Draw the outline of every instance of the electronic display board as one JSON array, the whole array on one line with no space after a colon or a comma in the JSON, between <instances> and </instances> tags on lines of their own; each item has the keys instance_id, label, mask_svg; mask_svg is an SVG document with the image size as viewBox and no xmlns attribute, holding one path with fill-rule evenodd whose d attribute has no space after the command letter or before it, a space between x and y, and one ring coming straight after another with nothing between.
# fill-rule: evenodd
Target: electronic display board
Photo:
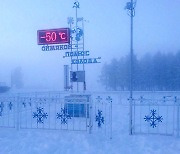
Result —
<instances>
[{"instance_id":1,"label":"electronic display board","mask_svg":"<svg viewBox=\"0 0 180 154\"><path fill-rule=\"evenodd\" d=\"M39 30L37 32L37 39L38 39L37 41L38 45L54 44L59 44L70 43L70 29L68 28L57 28L59 29L55 29Z\"/></svg>"}]
</instances>

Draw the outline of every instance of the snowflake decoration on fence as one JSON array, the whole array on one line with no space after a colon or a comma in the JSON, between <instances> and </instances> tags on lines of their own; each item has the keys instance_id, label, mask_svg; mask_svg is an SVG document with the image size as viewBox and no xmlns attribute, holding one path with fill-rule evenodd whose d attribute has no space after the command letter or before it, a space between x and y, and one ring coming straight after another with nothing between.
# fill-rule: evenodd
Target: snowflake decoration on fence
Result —
<instances>
[{"instance_id":1,"label":"snowflake decoration on fence","mask_svg":"<svg viewBox=\"0 0 180 154\"><path fill-rule=\"evenodd\" d=\"M99 96L98 95L96 99L99 104L102 100L103 99Z\"/></svg>"},{"instance_id":2,"label":"snowflake decoration on fence","mask_svg":"<svg viewBox=\"0 0 180 154\"><path fill-rule=\"evenodd\" d=\"M12 110L13 105L11 101L8 105L10 111L11 110Z\"/></svg>"},{"instance_id":3,"label":"snowflake decoration on fence","mask_svg":"<svg viewBox=\"0 0 180 154\"><path fill-rule=\"evenodd\" d=\"M152 109L150 115L146 116L145 115L145 119L144 117L145 121L149 122L151 127L155 128L157 126L157 122L162 122L163 119L162 116L157 116L156 110L153 109L153 111Z\"/></svg>"},{"instance_id":4,"label":"snowflake decoration on fence","mask_svg":"<svg viewBox=\"0 0 180 154\"><path fill-rule=\"evenodd\" d=\"M106 99L109 103L112 103L112 99L109 95Z\"/></svg>"},{"instance_id":5,"label":"snowflake decoration on fence","mask_svg":"<svg viewBox=\"0 0 180 154\"><path fill-rule=\"evenodd\" d=\"M26 103L24 101L22 104L25 109L26 107Z\"/></svg>"},{"instance_id":6,"label":"snowflake decoration on fence","mask_svg":"<svg viewBox=\"0 0 180 154\"><path fill-rule=\"evenodd\" d=\"M102 115L102 111L98 110L98 115L96 115L96 121L98 124L99 129L102 125L103 123L104 125L104 117Z\"/></svg>"},{"instance_id":7,"label":"snowflake decoration on fence","mask_svg":"<svg viewBox=\"0 0 180 154\"><path fill-rule=\"evenodd\" d=\"M39 107L37 108L37 112L33 112L33 118L37 118L37 123L44 123L44 119L47 119L48 114L43 111L43 108Z\"/></svg>"},{"instance_id":8,"label":"snowflake decoration on fence","mask_svg":"<svg viewBox=\"0 0 180 154\"><path fill-rule=\"evenodd\" d=\"M61 124L67 124L69 118L70 120L71 118L71 116L67 113L67 109L65 108L61 108L61 113L57 113L57 119L61 119Z\"/></svg>"},{"instance_id":9,"label":"snowflake decoration on fence","mask_svg":"<svg viewBox=\"0 0 180 154\"><path fill-rule=\"evenodd\" d=\"M5 103L1 102L0 107L0 116L2 116L2 113L4 108L4 104Z\"/></svg>"}]
</instances>

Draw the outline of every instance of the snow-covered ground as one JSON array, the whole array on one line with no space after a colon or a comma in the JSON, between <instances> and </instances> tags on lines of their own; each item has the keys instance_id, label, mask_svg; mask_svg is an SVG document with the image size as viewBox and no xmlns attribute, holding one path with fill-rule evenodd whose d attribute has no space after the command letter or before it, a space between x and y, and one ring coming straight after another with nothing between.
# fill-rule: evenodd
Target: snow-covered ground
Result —
<instances>
[{"instance_id":1,"label":"snow-covered ground","mask_svg":"<svg viewBox=\"0 0 180 154\"><path fill-rule=\"evenodd\" d=\"M4 128L0 128L0 154L180 154L180 138L172 136L152 135L129 135L129 107L125 103L116 101L113 105L113 111L112 120L113 127L112 139L109 139L109 135L96 131L92 132L92 134L82 131L72 131L50 130L42 130L20 129L20 130ZM124 99L118 99L123 96L118 96L117 100L126 100Z\"/></svg>"}]
</instances>

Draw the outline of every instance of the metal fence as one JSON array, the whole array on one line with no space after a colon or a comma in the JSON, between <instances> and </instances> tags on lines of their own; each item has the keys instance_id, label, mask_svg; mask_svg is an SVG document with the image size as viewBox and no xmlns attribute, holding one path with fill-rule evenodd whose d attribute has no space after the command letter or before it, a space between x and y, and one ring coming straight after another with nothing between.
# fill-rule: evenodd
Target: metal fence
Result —
<instances>
[{"instance_id":1,"label":"metal fence","mask_svg":"<svg viewBox=\"0 0 180 154\"><path fill-rule=\"evenodd\" d=\"M134 134L151 134L168 135L172 135L179 136L180 131L179 126L180 121L179 116L180 118L179 109L180 105L178 100L177 97L172 98L170 97L164 97L161 99L146 99L142 97L138 98L140 99L134 99L132 105L132 117L133 124L132 128Z\"/></svg>"},{"instance_id":2,"label":"metal fence","mask_svg":"<svg viewBox=\"0 0 180 154\"><path fill-rule=\"evenodd\" d=\"M19 110L20 110L19 115L19 125L20 129L55 129L68 130L72 130L87 131L87 127L89 123L89 119L90 119L88 114L89 110L89 106L91 102L89 101L84 97L84 99L80 98L74 98L74 102L71 102L69 97L69 101L67 97L65 98L53 98L45 97L37 98L21 97L19 100L20 105Z\"/></svg>"},{"instance_id":3,"label":"metal fence","mask_svg":"<svg viewBox=\"0 0 180 154\"><path fill-rule=\"evenodd\" d=\"M113 99L109 96L101 96L97 95L99 96L93 96L93 106L92 115L91 115L93 120L91 124L93 127L92 131L98 131L98 133L102 133L106 134L109 138L112 138L112 105Z\"/></svg>"},{"instance_id":4,"label":"metal fence","mask_svg":"<svg viewBox=\"0 0 180 154\"><path fill-rule=\"evenodd\" d=\"M130 103L125 102L125 97L121 97L119 93L81 93L69 93L51 92L46 93L44 92L42 93L28 93L13 95L0 95L0 127L6 128L29 129L61 130L76 131L83 131L91 133L99 133L108 137L112 138L112 114L115 119L119 111L124 109L126 110L125 114L128 114L126 109ZM154 134L165 135L180 136L180 100L176 97L170 97L156 98L146 99L145 97L141 97L137 99L133 99L132 108L132 130L133 134ZM121 122L122 125L125 121L127 125L127 120ZM119 124L113 123L115 127ZM118 109L119 110L115 109L118 104ZM112 112L114 108L114 113Z\"/></svg>"},{"instance_id":5,"label":"metal fence","mask_svg":"<svg viewBox=\"0 0 180 154\"><path fill-rule=\"evenodd\" d=\"M0 127L11 128L15 128L16 126L16 116L17 110L16 112L17 105L16 100L17 102L17 97L8 97L4 96L0 98Z\"/></svg>"},{"instance_id":6,"label":"metal fence","mask_svg":"<svg viewBox=\"0 0 180 154\"><path fill-rule=\"evenodd\" d=\"M84 94L52 93L30 93L26 94L21 94L10 96L0 96L0 127L12 128L23 129L37 129L60 130L85 131L90 133L98 131L107 134L111 137L112 135L112 99L110 96L105 98L101 98L100 96L95 96L88 94Z\"/></svg>"}]
</instances>

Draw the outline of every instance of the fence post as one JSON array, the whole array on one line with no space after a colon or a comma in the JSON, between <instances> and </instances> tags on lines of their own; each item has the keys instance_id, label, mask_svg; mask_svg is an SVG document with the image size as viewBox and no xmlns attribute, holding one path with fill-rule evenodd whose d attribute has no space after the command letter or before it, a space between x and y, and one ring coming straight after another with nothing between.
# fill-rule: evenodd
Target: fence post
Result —
<instances>
[{"instance_id":1,"label":"fence post","mask_svg":"<svg viewBox=\"0 0 180 154\"><path fill-rule=\"evenodd\" d=\"M17 98L16 102L17 100L16 105L17 103L16 114L16 127L18 131L20 127L20 108L19 104L20 100L19 94L18 94Z\"/></svg>"},{"instance_id":2,"label":"fence post","mask_svg":"<svg viewBox=\"0 0 180 154\"><path fill-rule=\"evenodd\" d=\"M133 103L132 105L133 101L132 97L130 97L129 100L129 134L132 135L133 135L133 127L132 114L132 109Z\"/></svg>"},{"instance_id":3,"label":"fence post","mask_svg":"<svg viewBox=\"0 0 180 154\"><path fill-rule=\"evenodd\" d=\"M179 102L177 102L177 98L175 97L175 104L177 102L177 135L179 137L179 131L180 131L180 129L179 129L179 116L180 116L179 114L179 107L180 105L179 105ZM176 104L175 105L176 105Z\"/></svg>"},{"instance_id":4,"label":"fence post","mask_svg":"<svg viewBox=\"0 0 180 154\"><path fill-rule=\"evenodd\" d=\"M93 117L92 112L92 106L93 104L92 97L90 98L89 111L90 109L89 114L89 120L90 118L89 123L89 134L93 133L92 132L92 126L93 128L92 121L92 115Z\"/></svg>"},{"instance_id":5,"label":"fence post","mask_svg":"<svg viewBox=\"0 0 180 154\"><path fill-rule=\"evenodd\" d=\"M112 139L112 101L110 101L111 105L110 103L110 139Z\"/></svg>"}]
</instances>

